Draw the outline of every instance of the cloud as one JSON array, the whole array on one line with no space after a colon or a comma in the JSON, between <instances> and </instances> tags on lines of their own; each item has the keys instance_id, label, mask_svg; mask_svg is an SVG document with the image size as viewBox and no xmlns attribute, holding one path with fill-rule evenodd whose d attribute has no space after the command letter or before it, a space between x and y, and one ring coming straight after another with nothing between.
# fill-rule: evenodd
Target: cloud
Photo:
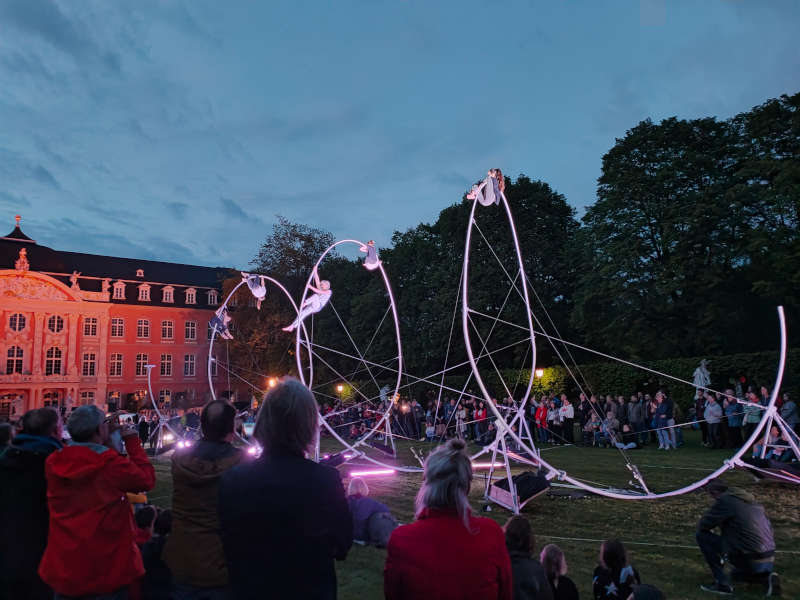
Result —
<instances>
[{"instance_id":1,"label":"cloud","mask_svg":"<svg viewBox=\"0 0 800 600\"><path fill-rule=\"evenodd\" d=\"M167 210L174 218L181 220L185 219L188 213L189 206L187 203L179 202L170 202L165 205Z\"/></svg>"},{"instance_id":2,"label":"cloud","mask_svg":"<svg viewBox=\"0 0 800 600\"><path fill-rule=\"evenodd\" d=\"M240 205L233 200L225 197L221 197L220 200L222 207L223 215L246 222L254 219L250 215L243 210Z\"/></svg>"},{"instance_id":3,"label":"cloud","mask_svg":"<svg viewBox=\"0 0 800 600\"><path fill-rule=\"evenodd\" d=\"M26 197L19 195L15 195L9 192L4 191L0 191L0 203L13 209L16 210L20 208L28 208L32 206L31 202ZM0 221L3 219L0 216Z\"/></svg>"},{"instance_id":4,"label":"cloud","mask_svg":"<svg viewBox=\"0 0 800 600\"><path fill-rule=\"evenodd\" d=\"M47 169L40 165L38 165L32 169L31 176L39 182L56 189L62 189L55 177Z\"/></svg>"},{"instance_id":5,"label":"cloud","mask_svg":"<svg viewBox=\"0 0 800 600\"><path fill-rule=\"evenodd\" d=\"M34 2L27 0L4 0L0 5L0 16L5 23L15 27L20 31L39 38L59 50L71 56L78 61L90 59L95 60L110 70L119 72L120 66L119 57L113 52L100 49L92 40L89 29L75 19L70 20L53 0L38 0Z\"/></svg>"}]
</instances>

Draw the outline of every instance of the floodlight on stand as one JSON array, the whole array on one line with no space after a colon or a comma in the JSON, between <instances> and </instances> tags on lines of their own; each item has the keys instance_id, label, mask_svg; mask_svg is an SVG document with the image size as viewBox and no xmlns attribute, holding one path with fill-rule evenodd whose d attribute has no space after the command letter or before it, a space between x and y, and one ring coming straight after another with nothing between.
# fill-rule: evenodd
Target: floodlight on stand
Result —
<instances>
[{"instance_id":1,"label":"floodlight on stand","mask_svg":"<svg viewBox=\"0 0 800 600\"><path fill-rule=\"evenodd\" d=\"M535 377L539 379L541 379L544 375L544 369L540 368L536 368L538 369L535 369Z\"/></svg>"}]
</instances>

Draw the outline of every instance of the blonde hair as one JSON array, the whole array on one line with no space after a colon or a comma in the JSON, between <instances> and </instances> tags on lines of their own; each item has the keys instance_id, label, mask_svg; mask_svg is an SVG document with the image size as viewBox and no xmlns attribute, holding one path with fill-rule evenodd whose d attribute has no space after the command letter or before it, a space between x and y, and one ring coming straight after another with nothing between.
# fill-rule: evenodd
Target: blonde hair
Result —
<instances>
[{"instance_id":1,"label":"blonde hair","mask_svg":"<svg viewBox=\"0 0 800 600\"><path fill-rule=\"evenodd\" d=\"M366 483L363 479L359 477L355 477L349 482L347 494L349 496L360 495L365 497L369 495L369 489Z\"/></svg>"},{"instance_id":2,"label":"blonde hair","mask_svg":"<svg viewBox=\"0 0 800 600\"><path fill-rule=\"evenodd\" d=\"M455 508L465 527L470 530L469 520L471 512L469 504L468 495L472 479L472 467L471 462L465 451L466 445L464 441L456 438L451 440L445 445L439 447L431 453L425 461L424 472L424 480L416 498L416 517L419 518L424 510L429 508L438 509L451 509Z\"/></svg>"},{"instance_id":3,"label":"blonde hair","mask_svg":"<svg viewBox=\"0 0 800 600\"><path fill-rule=\"evenodd\" d=\"M540 556L540 561L548 581L557 582L558 577L567 574L567 566L565 557L563 552L556 544L547 544L542 550Z\"/></svg>"}]
</instances>

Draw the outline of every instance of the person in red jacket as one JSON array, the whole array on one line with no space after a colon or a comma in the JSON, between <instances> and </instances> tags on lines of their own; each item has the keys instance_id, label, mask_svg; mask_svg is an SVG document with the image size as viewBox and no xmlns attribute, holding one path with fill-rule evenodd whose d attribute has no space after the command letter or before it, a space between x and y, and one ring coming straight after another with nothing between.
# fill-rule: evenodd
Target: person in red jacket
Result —
<instances>
[{"instance_id":1,"label":"person in red jacket","mask_svg":"<svg viewBox=\"0 0 800 600\"><path fill-rule=\"evenodd\" d=\"M126 493L151 490L155 483L155 472L142 449L136 428L119 429L119 425L108 421L100 409L92 405L76 408L71 415L66 427L74 443L49 455L45 465L48 503L50 517L48 543L39 568L40 577L55 591L56 600L81 599L123 600L127 598L129 585L145 574L141 555L136 545L133 515ZM114 449L120 439L124 442L129 457L124 457Z\"/></svg>"},{"instance_id":2,"label":"person in red jacket","mask_svg":"<svg viewBox=\"0 0 800 600\"><path fill-rule=\"evenodd\" d=\"M387 600L430 598L445 600L469 598L473 600L512 600L511 564L502 529L491 519L472 516L468 496L472 478L472 467L462 439L451 439L448 443L432 452L425 463L425 481L416 498L416 522L396 528L388 543L384 575L384 593Z\"/></svg>"}]
</instances>

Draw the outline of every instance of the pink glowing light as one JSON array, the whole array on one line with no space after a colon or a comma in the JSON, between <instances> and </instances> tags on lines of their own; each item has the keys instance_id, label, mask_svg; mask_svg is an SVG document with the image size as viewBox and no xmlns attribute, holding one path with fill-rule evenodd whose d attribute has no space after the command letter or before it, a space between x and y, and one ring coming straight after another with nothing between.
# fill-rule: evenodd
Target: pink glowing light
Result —
<instances>
[{"instance_id":1,"label":"pink glowing light","mask_svg":"<svg viewBox=\"0 0 800 600\"><path fill-rule=\"evenodd\" d=\"M351 471L349 475L351 478L356 477L376 476L383 475L388 475L396 473L395 469L375 469L377 470L357 471Z\"/></svg>"},{"instance_id":2,"label":"pink glowing light","mask_svg":"<svg viewBox=\"0 0 800 600\"><path fill-rule=\"evenodd\" d=\"M474 469L493 468L491 467L498 468L504 466L504 463L497 462L493 463L489 462L472 462L472 468Z\"/></svg>"}]
</instances>

